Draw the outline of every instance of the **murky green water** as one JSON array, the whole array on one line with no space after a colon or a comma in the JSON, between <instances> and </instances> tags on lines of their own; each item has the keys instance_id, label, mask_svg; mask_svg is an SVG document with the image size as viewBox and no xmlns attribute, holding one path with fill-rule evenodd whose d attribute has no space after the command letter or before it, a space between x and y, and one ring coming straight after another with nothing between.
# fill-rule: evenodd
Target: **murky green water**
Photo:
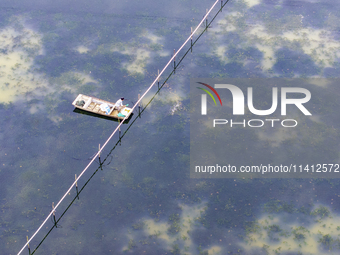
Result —
<instances>
[{"instance_id":1,"label":"murky green water","mask_svg":"<svg viewBox=\"0 0 340 255\"><path fill-rule=\"evenodd\" d=\"M338 179L189 179L189 78L233 77L338 77L340 46L338 31L339 18L338 5L330 1L271 1L259 0L235 1L231 0L181 64L140 118L135 121L118 146L109 154L119 140L117 134L104 150L103 159L107 156L103 169L96 170L99 164L93 164L79 182L79 189L93 176L69 209L34 254L294 254L338 254L340 248L339 183ZM90 158L97 150L99 143L103 144L117 125L116 122L75 113L71 104L77 94L83 93L114 102L123 95L131 106L151 83L173 53L183 42L211 5L212 1L140 1L86 1L71 3L67 1L36 1L28 3L21 1L2 1L0 21L0 208L0 254L16 254L40 225L51 210L52 202L56 203L88 163ZM336 87L325 84L320 88L334 95L328 102L320 102L315 121L324 121L326 127L335 129L333 137L319 135L322 131L313 129L312 138L324 144L325 153L338 160L337 143L338 117L334 111L338 107ZM54 225L50 220L30 244L32 252ZM57 210L57 219L65 211L77 193L74 189ZM282 135L277 138L271 136L268 146L276 146L290 139L289 135ZM145 106L157 90L153 90L142 102ZM126 130L133 119L121 129ZM162 80L170 73L170 68Z\"/></svg>"}]
</instances>

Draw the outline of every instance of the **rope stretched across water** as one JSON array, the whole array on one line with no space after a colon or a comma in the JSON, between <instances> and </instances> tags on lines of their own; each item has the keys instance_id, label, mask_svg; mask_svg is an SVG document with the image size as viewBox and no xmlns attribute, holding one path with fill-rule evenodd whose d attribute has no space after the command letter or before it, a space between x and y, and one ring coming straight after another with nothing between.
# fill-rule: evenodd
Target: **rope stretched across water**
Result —
<instances>
[{"instance_id":1,"label":"rope stretched across water","mask_svg":"<svg viewBox=\"0 0 340 255\"><path fill-rule=\"evenodd\" d=\"M25 248L33 239L42 228L56 210L61 203L76 184L82 176L102 151L107 144L112 138L117 131L127 118L127 116L124 117L124 118L119 124L97 153L96 154L74 182L63 196L55 206L54 208L49 214L40 226L18 253L17 255L20 255ZM168 62L153 82L145 92L138 100L134 105L132 108L132 111L138 106L141 101L145 96L152 88L161 76L163 73L172 62L178 54L182 49L188 42L197 31L204 21L205 21L212 10L220 0L216 0L212 7L208 10L206 14L201 21L190 35L182 45L174 54L173 56Z\"/></svg>"}]
</instances>

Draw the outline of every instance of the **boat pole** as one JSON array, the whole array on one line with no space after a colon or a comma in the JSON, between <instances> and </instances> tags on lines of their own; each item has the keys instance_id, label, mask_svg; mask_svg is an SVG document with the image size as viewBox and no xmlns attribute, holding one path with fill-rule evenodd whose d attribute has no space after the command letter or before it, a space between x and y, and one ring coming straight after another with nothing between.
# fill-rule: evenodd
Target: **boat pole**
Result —
<instances>
[{"instance_id":1,"label":"boat pole","mask_svg":"<svg viewBox=\"0 0 340 255\"><path fill-rule=\"evenodd\" d=\"M100 143L99 145L99 155L98 153L99 160L101 155L100 148Z\"/></svg>"},{"instance_id":2,"label":"boat pole","mask_svg":"<svg viewBox=\"0 0 340 255\"><path fill-rule=\"evenodd\" d=\"M159 73L159 68L158 70L158 91L159 89L160 80Z\"/></svg>"},{"instance_id":3,"label":"boat pole","mask_svg":"<svg viewBox=\"0 0 340 255\"><path fill-rule=\"evenodd\" d=\"M192 53L193 44L192 37L193 33L192 28L191 26L191 51Z\"/></svg>"},{"instance_id":4,"label":"boat pole","mask_svg":"<svg viewBox=\"0 0 340 255\"><path fill-rule=\"evenodd\" d=\"M53 215L53 219L55 227L57 228L56 218L55 217L55 213L54 202L52 202L52 207Z\"/></svg>"},{"instance_id":5,"label":"boat pole","mask_svg":"<svg viewBox=\"0 0 340 255\"><path fill-rule=\"evenodd\" d=\"M141 109L140 100L140 94L138 94L138 101L139 101L138 105L139 113L139 118L140 116L140 107Z\"/></svg>"},{"instance_id":6,"label":"boat pole","mask_svg":"<svg viewBox=\"0 0 340 255\"><path fill-rule=\"evenodd\" d=\"M79 195L77 181L77 174L75 174L75 178L76 184L75 183L77 195L78 201L79 199Z\"/></svg>"},{"instance_id":7,"label":"boat pole","mask_svg":"<svg viewBox=\"0 0 340 255\"><path fill-rule=\"evenodd\" d=\"M101 157L100 159L101 152L101 148L99 143L99 148L98 155L99 163L101 170L103 170L102 166Z\"/></svg>"},{"instance_id":8,"label":"boat pole","mask_svg":"<svg viewBox=\"0 0 340 255\"><path fill-rule=\"evenodd\" d=\"M175 57L176 53L176 50L174 48L174 73L175 75L176 65Z\"/></svg>"},{"instance_id":9,"label":"boat pole","mask_svg":"<svg viewBox=\"0 0 340 255\"><path fill-rule=\"evenodd\" d=\"M27 243L29 254L30 255L31 255L31 253L29 244L28 240L29 242L28 236L25 237L27 237L27 241L28 245Z\"/></svg>"},{"instance_id":10,"label":"boat pole","mask_svg":"<svg viewBox=\"0 0 340 255\"><path fill-rule=\"evenodd\" d=\"M120 123L120 119L118 119L119 127L119 137L120 147L121 145L121 132Z\"/></svg>"},{"instance_id":11,"label":"boat pole","mask_svg":"<svg viewBox=\"0 0 340 255\"><path fill-rule=\"evenodd\" d=\"M207 30L208 28L208 19L206 15L206 28ZM208 9L206 9L206 14L208 13Z\"/></svg>"}]
</instances>

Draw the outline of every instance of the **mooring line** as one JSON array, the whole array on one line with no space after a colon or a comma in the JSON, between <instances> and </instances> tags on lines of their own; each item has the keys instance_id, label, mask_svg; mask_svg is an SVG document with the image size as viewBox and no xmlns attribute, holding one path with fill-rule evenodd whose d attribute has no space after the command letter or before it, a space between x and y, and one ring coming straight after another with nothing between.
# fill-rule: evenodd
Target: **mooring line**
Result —
<instances>
[{"instance_id":1,"label":"mooring line","mask_svg":"<svg viewBox=\"0 0 340 255\"><path fill-rule=\"evenodd\" d=\"M33 239L42 228L45 224L55 212L57 208L70 192L77 182L100 154L104 148L112 138L115 133L119 130L121 126L127 118L127 116L126 115L122 121L119 124L99 150L89 163L79 175L67 191L55 206L53 210L49 214L40 226L32 236L26 243L18 253L17 255L20 255L25 248ZM172 62L178 54L182 49L188 42L197 31L200 27L204 21L206 21L208 16L213 9L217 3L221 1L221 7L220 12L223 7L229 0L223 5L223 1L219 0L216 0L212 6L206 13L201 21L190 35L178 50L174 54L162 70L157 76L153 83L149 87L141 97L137 101L132 108L132 112L138 106L141 101L152 88L167 68ZM176 65L175 66L173 72L175 71ZM205 31L207 29L206 25ZM215 15L214 19L217 16Z\"/></svg>"}]
</instances>

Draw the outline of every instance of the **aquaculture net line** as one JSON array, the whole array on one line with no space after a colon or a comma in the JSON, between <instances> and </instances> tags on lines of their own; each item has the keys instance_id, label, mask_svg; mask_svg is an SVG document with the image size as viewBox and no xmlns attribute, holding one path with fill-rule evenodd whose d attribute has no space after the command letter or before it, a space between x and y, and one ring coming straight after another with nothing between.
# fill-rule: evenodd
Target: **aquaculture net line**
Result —
<instances>
[{"instance_id":1,"label":"aquaculture net line","mask_svg":"<svg viewBox=\"0 0 340 255\"><path fill-rule=\"evenodd\" d=\"M79 175L67 191L55 206L43 222L18 253L17 255L20 255L22 252L29 244L42 228L55 212L58 207L67 196L82 176L100 154L105 147L115 134L120 128L126 119L127 120L128 116L125 116L123 120L119 124L106 141L101 147L89 163ZM212 6L206 13L200 22L190 35L177 51L174 54L149 87L133 106L131 111L133 112L135 108L139 105L141 101L152 88L156 83L164 72L183 48L197 31L205 20L207 20L207 18L210 13L217 4L219 2L221 2L221 7L220 12L222 10L223 6L229 2L228 0L223 4L223 0L216 0ZM206 30L212 21L211 21L200 35L195 41L195 43ZM178 66L190 49L189 49L181 59L177 66ZM218 12L213 19L214 20L219 12ZM194 45L192 43L191 47ZM176 68L176 66L173 67Z\"/></svg>"}]
</instances>

